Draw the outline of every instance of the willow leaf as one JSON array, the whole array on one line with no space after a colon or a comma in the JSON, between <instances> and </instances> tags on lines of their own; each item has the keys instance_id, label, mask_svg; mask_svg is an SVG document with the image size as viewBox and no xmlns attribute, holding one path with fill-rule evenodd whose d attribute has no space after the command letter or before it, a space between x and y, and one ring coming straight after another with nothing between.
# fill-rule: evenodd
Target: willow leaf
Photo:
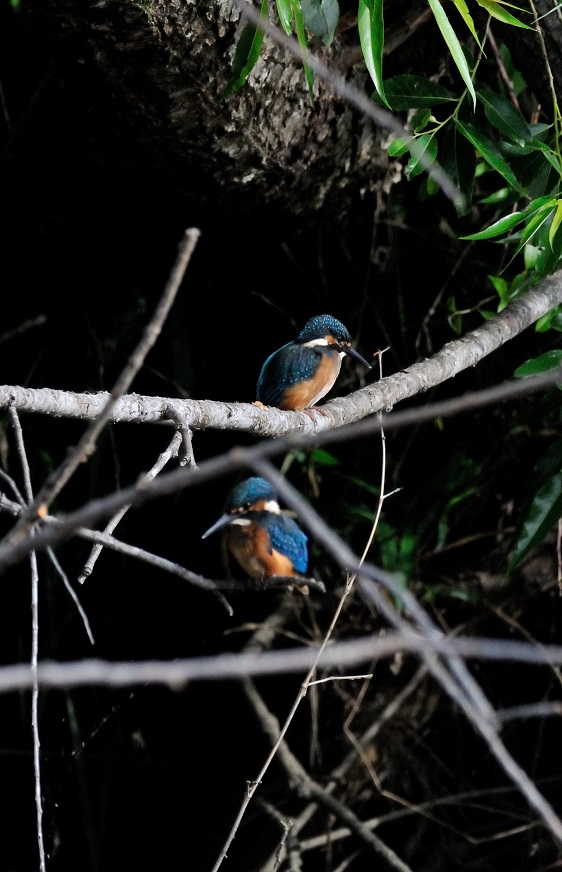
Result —
<instances>
[{"instance_id":1,"label":"willow leaf","mask_svg":"<svg viewBox=\"0 0 562 872\"><path fill-rule=\"evenodd\" d=\"M453 0L454 4L456 7L481 51L483 52L483 49L477 34L472 17L470 14L467 6L465 0Z\"/></svg>"},{"instance_id":2,"label":"willow leaf","mask_svg":"<svg viewBox=\"0 0 562 872\"><path fill-rule=\"evenodd\" d=\"M384 42L383 0L359 0L358 13L358 27L361 46L365 63L378 93L385 105L390 109L385 93L382 72L382 66Z\"/></svg>"},{"instance_id":3,"label":"willow leaf","mask_svg":"<svg viewBox=\"0 0 562 872\"><path fill-rule=\"evenodd\" d=\"M456 118L455 122L463 134L478 150L491 167L503 176L506 180L521 196L525 196L525 192L516 177L512 169L492 141L479 130L471 125L462 122Z\"/></svg>"},{"instance_id":4,"label":"willow leaf","mask_svg":"<svg viewBox=\"0 0 562 872\"><path fill-rule=\"evenodd\" d=\"M485 9L491 16L507 24L517 27L532 30L534 30L534 28L522 22L509 13L506 9L504 9L499 0L477 0L478 5ZM522 11L518 7L512 7Z\"/></svg>"},{"instance_id":5,"label":"willow leaf","mask_svg":"<svg viewBox=\"0 0 562 872\"><path fill-rule=\"evenodd\" d=\"M472 98L473 106L476 107L476 96L470 73L463 50L453 28L450 23L441 3L440 0L427 0L441 32L459 72Z\"/></svg>"}]
</instances>

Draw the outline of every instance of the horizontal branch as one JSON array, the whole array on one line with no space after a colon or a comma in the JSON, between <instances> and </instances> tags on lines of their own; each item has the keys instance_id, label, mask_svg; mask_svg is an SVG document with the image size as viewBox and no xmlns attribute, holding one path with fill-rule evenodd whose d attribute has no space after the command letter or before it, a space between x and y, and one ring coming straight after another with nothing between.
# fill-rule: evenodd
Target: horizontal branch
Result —
<instances>
[{"instance_id":1,"label":"horizontal branch","mask_svg":"<svg viewBox=\"0 0 562 872\"><path fill-rule=\"evenodd\" d=\"M307 671L316 659L317 652L305 646L269 652L224 654L215 656L167 661L113 662L91 659L65 663L45 662L37 664L37 684L46 687L67 687L91 685L119 687L148 683L165 685L178 690L188 681L237 680L244 677L294 673ZM400 652L418 653L431 652L452 656L457 655L467 659L477 659L545 665L562 664L562 645L538 645L526 641L465 637L426 637L412 633L404 634L390 632L382 636L365 636L349 641L335 642L322 653L318 668L359 665L374 659L389 658ZM30 688L33 682L32 667L26 663L0 667L0 693Z\"/></svg>"},{"instance_id":2,"label":"horizontal branch","mask_svg":"<svg viewBox=\"0 0 562 872\"><path fill-rule=\"evenodd\" d=\"M485 357L516 336L562 302L562 272L559 271L519 298L511 302L503 311L463 337L449 342L435 355L342 398L334 399L323 406L321 411L287 412L272 408L262 409L250 403L224 402L209 400L187 400L129 394L117 400L110 420L115 423L157 423L177 426L178 419L192 429L215 429L250 433L259 437L276 437L292 432L318 433L358 421L379 411L392 409L396 403L425 392L478 363ZM0 408L13 405L18 411L73 419L90 420L96 418L106 405L109 395L104 392L93 394L68 392L47 388L37 389L14 386L0 386Z\"/></svg>"}]
</instances>

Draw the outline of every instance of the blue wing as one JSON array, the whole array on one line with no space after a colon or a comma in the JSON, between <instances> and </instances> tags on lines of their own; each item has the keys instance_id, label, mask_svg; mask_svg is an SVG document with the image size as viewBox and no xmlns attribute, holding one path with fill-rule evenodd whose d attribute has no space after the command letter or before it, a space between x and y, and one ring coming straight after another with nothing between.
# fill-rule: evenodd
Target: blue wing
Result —
<instances>
[{"instance_id":1,"label":"blue wing","mask_svg":"<svg viewBox=\"0 0 562 872\"><path fill-rule=\"evenodd\" d=\"M315 374L318 364L319 354L313 349L292 343L288 343L268 357L263 366L257 384L257 399L265 405L276 406L283 401L285 391L292 386L301 382L310 380Z\"/></svg>"},{"instance_id":2,"label":"blue wing","mask_svg":"<svg viewBox=\"0 0 562 872\"><path fill-rule=\"evenodd\" d=\"M267 523L266 525L273 549L289 558L292 562L295 570L300 574L306 574L308 561L307 537L294 520L282 514L268 513Z\"/></svg>"}]
</instances>

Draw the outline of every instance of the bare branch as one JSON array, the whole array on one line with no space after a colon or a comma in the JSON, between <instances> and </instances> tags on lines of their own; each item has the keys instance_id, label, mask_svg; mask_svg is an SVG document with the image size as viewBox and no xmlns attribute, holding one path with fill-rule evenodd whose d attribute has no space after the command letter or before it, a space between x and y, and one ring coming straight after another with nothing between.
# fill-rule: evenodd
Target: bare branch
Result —
<instances>
[{"instance_id":1,"label":"bare branch","mask_svg":"<svg viewBox=\"0 0 562 872\"><path fill-rule=\"evenodd\" d=\"M399 402L425 392L473 366L524 330L562 301L562 271L558 271L535 288L513 301L500 313L475 330L448 343L435 355L342 398L335 399L322 406L322 411L287 412L272 408L261 409L251 403L233 403L208 400L183 400L171 398L149 397L133 394L122 397L115 402L110 418L113 423L176 423L170 419L170 409L174 411L185 426L194 429L216 429L251 433L259 437L278 436L297 431L304 434L315 434L358 421L381 410L390 410ZM20 411L70 418L95 419L108 403L108 393L76 394L48 389L28 389L16 386L0 386L0 407L6 407L11 403ZM501 385L491 391L489 401L494 402L526 390L519 385ZM458 411L474 408L469 399L461 397L443 408ZM389 423L386 418L383 425L388 429Z\"/></svg>"},{"instance_id":2,"label":"bare branch","mask_svg":"<svg viewBox=\"0 0 562 872\"><path fill-rule=\"evenodd\" d=\"M290 750L285 741L279 742L278 738L281 732L279 723L269 710L252 682L248 680L243 683L246 695L258 716L260 723L278 752L278 758L301 796L314 800L325 807L351 829L359 838L380 860L383 868L400 872L411 872L410 867L406 864L348 808L316 783L308 774ZM220 862L217 862L213 868L213 872L219 868Z\"/></svg>"},{"instance_id":3,"label":"bare branch","mask_svg":"<svg viewBox=\"0 0 562 872\"><path fill-rule=\"evenodd\" d=\"M29 556L31 572L31 622L32 626L31 641L31 669L33 681L31 699L31 716L33 739L33 756L38 852L41 872L46 872L46 860L43 833L43 809L41 789L40 741L38 717L39 686L37 676L39 645L39 581L36 551L32 551ZM17 450L21 465L24 482L25 496L30 504L33 499L33 494L29 466L27 458L21 425L16 410L10 406L9 414L16 441Z\"/></svg>"},{"instance_id":4,"label":"bare branch","mask_svg":"<svg viewBox=\"0 0 562 872\"><path fill-rule=\"evenodd\" d=\"M38 664L38 684L45 687L72 687L92 685L114 687L122 687L150 683L177 688L189 681L209 681L306 672L316 659L316 651L304 646L276 651L237 653L168 661L109 662L97 659L88 659L58 663L50 661ZM536 646L525 641L464 636L427 639L417 633L406 637L400 633L389 632L383 636L376 635L359 637L351 641L333 642L323 653L318 663L318 668L340 667L348 668L371 662L373 658L384 659L393 657L397 652L417 654L425 652L460 656L464 658L541 665L562 664L562 645ZM33 685L30 667L24 664L0 667L0 693L28 689Z\"/></svg>"},{"instance_id":5,"label":"bare branch","mask_svg":"<svg viewBox=\"0 0 562 872\"><path fill-rule=\"evenodd\" d=\"M153 480L156 476L172 458L177 456L180 444L182 440L182 435L178 430L174 435L167 449L160 454L156 462L150 470L139 478L137 484L140 488L144 482ZM93 548L86 562L78 579L79 584L83 584L86 578L91 575L95 564L103 548L103 543L97 543ZM107 535L111 535L130 507L130 504L122 506L116 514L111 518L104 530Z\"/></svg>"},{"instance_id":6,"label":"bare branch","mask_svg":"<svg viewBox=\"0 0 562 872\"><path fill-rule=\"evenodd\" d=\"M242 469L251 468L257 460L274 456L296 448L334 443L376 432L383 425L387 430L451 415L529 394L555 384L562 380L559 368L548 373L466 395L459 399L442 401L420 409L414 409L364 421L311 437L293 433L283 438L260 443L251 448L236 447L226 454L206 461L198 467L195 473L187 469L181 469L161 476L142 488L132 486L103 498L94 500L72 513L58 516L58 529L37 528L33 542L28 538L18 542L0 544L0 570L17 562L34 548L43 548L65 539L81 526L91 526L100 519L109 517L124 505L140 506L149 500L209 481L219 475ZM278 412L280 414L302 414Z\"/></svg>"},{"instance_id":7,"label":"bare branch","mask_svg":"<svg viewBox=\"0 0 562 872\"><path fill-rule=\"evenodd\" d=\"M81 463L85 461L93 452L97 438L112 417L112 411L119 397L127 391L160 333L166 318L173 303L200 234L198 229L188 229L179 247L179 252L160 301L139 343L92 424L86 431L76 447L47 481L9 535L12 541L24 535L26 527L38 517L44 516L48 507L65 485Z\"/></svg>"},{"instance_id":8,"label":"bare branch","mask_svg":"<svg viewBox=\"0 0 562 872\"><path fill-rule=\"evenodd\" d=\"M136 546L125 543L104 531L97 531L82 527L76 529L75 533L78 537L95 542L101 546L143 561L161 570L168 572L181 578L191 584L213 594L221 603L230 615L234 614L232 608L220 591L220 587L231 590L237 589L246 589L248 585L233 583L229 581L221 582L210 580L188 570L184 567L160 556L154 554ZM0 510L9 512L16 516L21 514L21 508L0 493ZM43 523L56 528L61 522L54 516L48 516Z\"/></svg>"}]
</instances>

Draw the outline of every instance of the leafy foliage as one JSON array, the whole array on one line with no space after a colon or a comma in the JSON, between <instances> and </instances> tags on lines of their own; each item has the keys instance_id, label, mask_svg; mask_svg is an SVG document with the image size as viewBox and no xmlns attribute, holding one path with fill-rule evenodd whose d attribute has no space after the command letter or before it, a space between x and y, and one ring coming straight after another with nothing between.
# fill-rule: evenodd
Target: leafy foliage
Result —
<instances>
[{"instance_id":1,"label":"leafy foliage","mask_svg":"<svg viewBox=\"0 0 562 872\"><path fill-rule=\"evenodd\" d=\"M562 158L560 148L561 118L554 98L552 120L546 123L539 115L524 117L516 96L527 88L504 50L504 59L514 87L509 92L499 77L494 86L482 74L487 52L487 28L476 26L474 12L512 27L534 31L535 24L525 19L529 12L501 0L453 0L453 5L437 0L426 0L449 53L457 76L450 87L413 74L383 77L385 34L383 0L358 0L357 26L362 55L375 89L371 99L395 112L405 112L413 137L391 141L387 153L395 159L404 158L404 175L411 182L439 162L464 198L456 206L459 219L467 216L477 202L488 221L483 228L459 237L467 242L501 244L504 261L498 274L489 273L489 280L497 299L495 311L501 311L509 302L552 273L562 258ZM301 47L307 47L309 35L320 38L326 46L331 46L339 19L338 0L276 0L279 19L287 35L296 30ZM562 501L553 476L543 482L539 468L517 536L512 567L538 542L562 511ZM391 535L381 536L382 562L407 578L411 575L410 547L403 548L401 535ZM262 46L253 30L250 46L235 57L236 88L244 82ZM532 375L559 364L562 352L555 348L517 368L516 377ZM558 309L541 320L536 329L541 332L562 330L562 315ZM449 324L458 333L462 332L463 321L451 296ZM438 188L429 174L421 183L420 198L433 196ZM304 66L312 100L312 72ZM481 317L489 318L494 311L481 307Z\"/></svg>"}]
</instances>

